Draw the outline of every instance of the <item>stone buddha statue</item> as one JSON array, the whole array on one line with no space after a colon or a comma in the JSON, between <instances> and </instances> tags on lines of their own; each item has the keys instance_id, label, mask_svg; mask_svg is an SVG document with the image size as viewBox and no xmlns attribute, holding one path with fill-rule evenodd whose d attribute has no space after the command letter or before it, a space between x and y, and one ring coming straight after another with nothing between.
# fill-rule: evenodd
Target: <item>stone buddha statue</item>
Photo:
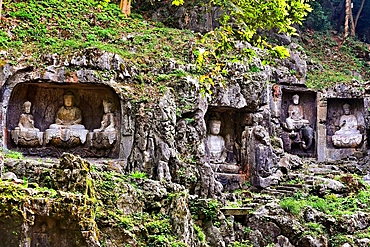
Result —
<instances>
[{"instance_id":1,"label":"stone buddha statue","mask_svg":"<svg viewBox=\"0 0 370 247\"><path fill-rule=\"evenodd\" d=\"M309 121L305 119L304 118L304 113L303 109L301 105L299 105L299 95L296 94L292 96L293 104L289 105L288 110L288 116L286 119L286 125L287 129L292 130L296 130L300 129L303 125L308 124L309 124Z\"/></svg>"},{"instance_id":2,"label":"stone buddha statue","mask_svg":"<svg viewBox=\"0 0 370 247\"><path fill-rule=\"evenodd\" d=\"M227 153L225 151L225 142L224 138L220 135L219 136L221 125L221 121L219 120L210 120L209 126L210 130L210 132L207 136L207 145L209 150L210 160L211 163L220 163L225 162Z\"/></svg>"},{"instance_id":3,"label":"stone buddha statue","mask_svg":"<svg viewBox=\"0 0 370 247\"><path fill-rule=\"evenodd\" d=\"M114 114L112 111L113 103L109 100L103 100L103 104L104 114L102 118L101 125L102 126L98 129L94 129L94 130L90 135L92 142L92 146L97 147L95 148L101 149L110 148L112 144L116 141L117 137L117 131L115 127L115 123ZM108 139L108 142L104 141Z\"/></svg>"},{"instance_id":4,"label":"stone buddha statue","mask_svg":"<svg viewBox=\"0 0 370 247\"><path fill-rule=\"evenodd\" d=\"M43 133L39 129L34 127L34 119L32 114L31 113L31 101L27 101L23 103L22 112L23 112L20 116L18 126L11 133L14 141L18 146L18 144L22 146L35 146L42 145L43 141Z\"/></svg>"},{"instance_id":5,"label":"stone buddha statue","mask_svg":"<svg viewBox=\"0 0 370 247\"><path fill-rule=\"evenodd\" d=\"M309 126L310 122L306 119L304 119L304 114L303 107L299 103L299 95L295 94L292 97L293 104L289 105L288 110L288 117L286 118L286 122L284 127L290 132L288 136L289 136L290 142L285 144L285 150L291 150L292 145L299 145L301 150L302 149L306 150L310 149L313 143L314 136L314 132L313 127Z\"/></svg>"},{"instance_id":6,"label":"stone buddha statue","mask_svg":"<svg viewBox=\"0 0 370 247\"><path fill-rule=\"evenodd\" d=\"M63 97L64 101L64 105L60 107L56 115L55 122L55 124L50 125L50 129L61 129L65 128L76 129L84 129L85 127L81 124L82 120L82 116L81 111L78 107L74 106L74 96L71 92L67 92Z\"/></svg>"},{"instance_id":7,"label":"stone buddha statue","mask_svg":"<svg viewBox=\"0 0 370 247\"><path fill-rule=\"evenodd\" d=\"M56 115L55 124L51 124L49 128L46 131L46 144L53 138L59 139L64 142L68 141L72 138L77 140L72 141L74 142L73 146L77 145L81 143L85 143L87 134L88 132L82 124L82 116L81 111L78 107L74 106L74 96L72 92L66 92L63 96L63 106L60 107ZM77 138L80 142L78 144Z\"/></svg>"},{"instance_id":8,"label":"stone buddha statue","mask_svg":"<svg viewBox=\"0 0 370 247\"><path fill-rule=\"evenodd\" d=\"M332 137L333 145L336 147L355 147L359 146L362 141L362 134L360 133L357 119L354 115L350 114L350 105L348 104L344 104L343 107L344 114L340 117L339 126L340 129L336 131Z\"/></svg>"}]
</instances>

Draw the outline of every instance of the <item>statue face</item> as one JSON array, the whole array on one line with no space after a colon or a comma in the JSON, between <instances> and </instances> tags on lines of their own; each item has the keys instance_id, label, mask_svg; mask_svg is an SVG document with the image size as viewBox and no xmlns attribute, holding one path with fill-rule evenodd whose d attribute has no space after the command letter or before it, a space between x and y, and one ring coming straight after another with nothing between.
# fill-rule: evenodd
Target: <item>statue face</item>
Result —
<instances>
[{"instance_id":1,"label":"statue face","mask_svg":"<svg viewBox=\"0 0 370 247\"><path fill-rule=\"evenodd\" d=\"M104 112L104 113L108 113L111 112L112 104L110 102L106 102L105 105L103 102Z\"/></svg>"},{"instance_id":2,"label":"statue face","mask_svg":"<svg viewBox=\"0 0 370 247\"><path fill-rule=\"evenodd\" d=\"M349 115L350 114L350 110L348 105L345 105L343 106L344 114Z\"/></svg>"},{"instance_id":3,"label":"statue face","mask_svg":"<svg viewBox=\"0 0 370 247\"><path fill-rule=\"evenodd\" d=\"M214 135L218 135L220 132L221 122L217 121L212 121L210 124L210 133Z\"/></svg>"},{"instance_id":4,"label":"statue face","mask_svg":"<svg viewBox=\"0 0 370 247\"><path fill-rule=\"evenodd\" d=\"M29 112L30 114L30 110L31 106L27 104L25 105L24 106L24 112L28 114Z\"/></svg>"},{"instance_id":5,"label":"statue face","mask_svg":"<svg viewBox=\"0 0 370 247\"><path fill-rule=\"evenodd\" d=\"M292 99L293 99L293 103L296 104L300 103L299 102L299 96L298 95L294 95Z\"/></svg>"},{"instance_id":6,"label":"statue face","mask_svg":"<svg viewBox=\"0 0 370 247\"><path fill-rule=\"evenodd\" d=\"M67 96L64 96L64 105L67 107L71 107L73 104L73 96L69 95L65 95Z\"/></svg>"}]
</instances>

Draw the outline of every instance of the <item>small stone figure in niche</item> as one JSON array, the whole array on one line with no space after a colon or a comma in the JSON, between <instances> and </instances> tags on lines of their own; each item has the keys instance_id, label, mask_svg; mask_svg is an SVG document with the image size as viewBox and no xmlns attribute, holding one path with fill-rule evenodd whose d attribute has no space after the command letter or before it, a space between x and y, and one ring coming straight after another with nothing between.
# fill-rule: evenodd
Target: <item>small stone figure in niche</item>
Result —
<instances>
[{"instance_id":1,"label":"small stone figure in niche","mask_svg":"<svg viewBox=\"0 0 370 247\"><path fill-rule=\"evenodd\" d=\"M81 144L85 143L87 134L88 132L82 124L82 116L81 111L78 107L74 106L74 100L75 98L73 92L66 92L63 96L63 106L60 107L56 115L55 124L51 124L49 128L46 131L45 139L47 144L50 140L54 140L53 143L54 145L62 147L72 147Z\"/></svg>"},{"instance_id":2,"label":"small stone figure in niche","mask_svg":"<svg viewBox=\"0 0 370 247\"><path fill-rule=\"evenodd\" d=\"M240 147L239 147L234 138L232 138L230 134L227 134L225 138L225 143L226 161L228 163L236 163L239 159L239 157L238 156Z\"/></svg>"},{"instance_id":3,"label":"small stone figure in niche","mask_svg":"<svg viewBox=\"0 0 370 247\"><path fill-rule=\"evenodd\" d=\"M17 145L26 146L35 146L42 145L43 141L43 133L39 129L34 127L34 119L32 114L31 113L31 102L29 101L25 101L27 102L24 102L22 110L23 112L20 116L19 122L17 127L12 132L12 137L14 141Z\"/></svg>"},{"instance_id":4,"label":"small stone figure in niche","mask_svg":"<svg viewBox=\"0 0 370 247\"><path fill-rule=\"evenodd\" d=\"M299 96L296 94L292 96L293 104L289 105L288 110L288 117L286 118L286 122L285 127L290 131L289 136L291 144L299 144L301 148L305 150L309 149L312 145L314 136L313 135L313 129L309 125L309 120L304 119L304 114L303 107L299 103Z\"/></svg>"},{"instance_id":5,"label":"small stone figure in niche","mask_svg":"<svg viewBox=\"0 0 370 247\"><path fill-rule=\"evenodd\" d=\"M225 142L224 138L220 135L219 136L221 125L221 121L219 120L212 119L209 124L210 132L207 136L207 145L209 150L210 160L211 163L220 163L225 162L226 157L227 153L225 151Z\"/></svg>"},{"instance_id":6,"label":"small stone figure in niche","mask_svg":"<svg viewBox=\"0 0 370 247\"><path fill-rule=\"evenodd\" d=\"M357 119L354 115L350 114L350 105L348 104L344 104L343 107L344 114L340 118L339 127L340 129L336 131L332 137L333 145L336 147L355 147L359 146L362 141L362 135L359 130L359 127Z\"/></svg>"},{"instance_id":7,"label":"small stone figure in niche","mask_svg":"<svg viewBox=\"0 0 370 247\"><path fill-rule=\"evenodd\" d=\"M104 115L103 116L101 123L101 127L98 129L93 129L95 130L91 133L92 146L98 149L106 149L111 148L111 145L116 141L117 137L117 131L115 127L115 122L114 113L112 112L113 104L110 100L103 100Z\"/></svg>"},{"instance_id":8,"label":"small stone figure in niche","mask_svg":"<svg viewBox=\"0 0 370 247\"><path fill-rule=\"evenodd\" d=\"M104 131L105 132L116 131L115 127L114 114L113 112L112 114L112 109L113 103L109 100L103 100L103 104L104 112L103 118L101 122L101 126L99 129L95 129L94 132L100 132Z\"/></svg>"}]
</instances>

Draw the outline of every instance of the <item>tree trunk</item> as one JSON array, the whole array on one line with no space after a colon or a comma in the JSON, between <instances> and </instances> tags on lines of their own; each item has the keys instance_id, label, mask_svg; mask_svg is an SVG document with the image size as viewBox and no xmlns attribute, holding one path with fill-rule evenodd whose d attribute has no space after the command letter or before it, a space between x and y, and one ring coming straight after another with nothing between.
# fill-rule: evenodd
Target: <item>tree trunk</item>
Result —
<instances>
[{"instance_id":1,"label":"tree trunk","mask_svg":"<svg viewBox=\"0 0 370 247\"><path fill-rule=\"evenodd\" d=\"M120 6L121 12L127 16L129 16L131 11L130 12L131 8L131 0L121 0L120 2Z\"/></svg>"},{"instance_id":2,"label":"tree trunk","mask_svg":"<svg viewBox=\"0 0 370 247\"><path fill-rule=\"evenodd\" d=\"M1 20L2 14L1 16L2 10L2 0L0 0L0 22Z\"/></svg>"},{"instance_id":3,"label":"tree trunk","mask_svg":"<svg viewBox=\"0 0 370 247\"><path fill-rule=\"evenodd\" d=\"M349 23L351 12L351 0L346 0L345 16L344 31L344 39L346 39L349 35Z\"/></svg>"},{"instance_id":4,"label":"tree trunk","mask_svg":"<svg viewBox=\"0 0 370 247\"><path fill-rule=\"evenodd\" d=\"M356 29L358 21L360 15L362 11L364 6L365 0L362 0L362 2L357 14L355 20L355 22L354 25Z\"/></svg>"},{"instance_id":5,"label":"tree trunk","mask_svg":"<svg viewBox=\"0 0 370 247\"><path fill-rule=\"evenodd\" d=\"M352 5L351 3L350 12L350 20L351 26L350 30L351 28L350 33L353 38L355 35L355 25L353 17L352 9Z\"/></svg>"}]
</instances>

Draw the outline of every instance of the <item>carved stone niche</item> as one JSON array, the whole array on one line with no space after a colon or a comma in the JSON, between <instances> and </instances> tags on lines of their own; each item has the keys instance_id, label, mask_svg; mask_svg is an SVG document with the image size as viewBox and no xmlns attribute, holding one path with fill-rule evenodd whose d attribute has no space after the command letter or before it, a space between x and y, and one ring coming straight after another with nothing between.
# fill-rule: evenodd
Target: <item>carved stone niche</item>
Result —
<instances>
[{"instance_id":1,"label":"carved stone niche","mask_svg":"<svg viewBox=\"0 0 370 247\"><path fill-rule=\"evenodd\" d=\"M298 155L308 157L315 157L316 144L315 137L316 128L317 110L316 103L317 105L316 95L314 92L300 91L295 90L282 89L282 96L280 122L282 127L281 137L283 141L284 149L287 152Z\"/></svg>"},{"instance_id":2,"label":"carved stone niche","mask_svg":"<svg viewBox=\"0 0 370 247\"><path fill-rule=\"evenodd\" d=\"M327 130L326 141L329 157L333 159L340 159L344 155L351 155L355 149L362 148L364 145L365 133L364 104L362 99L327 99L327 117L326 128Z\"/></svg>"},{"instance_id":3,"label":"carved stone niche","mask_svg":"<svg viewBox=\"0 0 370 247\"><path fill-rule=\"evenodd\" d=\"M215 173L216 180L222 184L225 191L239 189L245 181L247 175L244 171L246 168L242 166L246 164L242 162L241 151L241 134L243 130L242 126L245 119L245 114L238 110L232 108L220 107L210 107L205 116L205 120L207 125L207 133L205 142L206 158Z\"/></svg>"},{"instance_id":4,"label":"carved stone niche","mask_svg":"<svg viewBox=\"0 0 370 247\"><path fill-rule=\"evenodd\" d=\"M83 247L88 246L86 237L82 233L79 226L77 221L72 220L68 219L60 219L51 217L41 216L37 215L31 228L29 232L25 233L30 236L31 241L30 246L79 246ZM68 231L65 230L68 229Z\"/></svg>"},{"instance_id":5,"label":"carved stone niche","mask_svg":"<svg viewBox=\"0 0 370 247\"><path fill-rule=\"evenodd\" d=\"M121 113L120 102L118 97L112 89L104 85L88 84L56 84L40 82L28 82L17 84L12 90L7 109L6 127L8 131L6 139L6 146L11 149L23 152L24 154L46 156L59 156L64 152L68 152L77 154L83 157L105 157L118 158L120 150L120 134L122 122ZM34 128L42 133L43 140L36 145L20 144L14 131L19 129L19 123L20 117L24 112L24 102L32 102L30 114L32 115ZM80 110L82 120L77 124L68 125L58 124L57 116L59 111L66 103L65 95L73 95L73 105ZM114 128L109 128L108 132L101 126L104 119L114 122ZM109 119L106 115L102 101L110 101L110 106ZM93 135L94 140L90 140Z\"/></svg>"}]
</instances>

